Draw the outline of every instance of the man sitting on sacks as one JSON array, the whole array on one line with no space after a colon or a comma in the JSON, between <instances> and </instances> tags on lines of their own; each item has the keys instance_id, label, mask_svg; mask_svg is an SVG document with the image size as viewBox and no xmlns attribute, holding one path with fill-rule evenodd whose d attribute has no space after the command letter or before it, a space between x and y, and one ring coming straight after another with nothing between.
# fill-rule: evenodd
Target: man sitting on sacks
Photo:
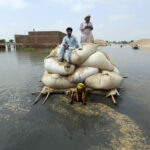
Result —
<instances>
[{"instance_id":1,"label":"man sitting on sacks","mask_svg":"<svg viewBox=\"0 0 150 150\"><path fill-rule=\"evenodd\" d=\"M64 53L66 53L67 64L67 68L71 67L70 66L70 58L72 51L76 48L77 48L78 45L80 51L81 49L82 51L82 46L72 34L73 29L70 27L69 26L66 30L67 34L63 39L62 45L59 55L59 61L62 62L63 60Z\"/></svg>"}]
</instances>

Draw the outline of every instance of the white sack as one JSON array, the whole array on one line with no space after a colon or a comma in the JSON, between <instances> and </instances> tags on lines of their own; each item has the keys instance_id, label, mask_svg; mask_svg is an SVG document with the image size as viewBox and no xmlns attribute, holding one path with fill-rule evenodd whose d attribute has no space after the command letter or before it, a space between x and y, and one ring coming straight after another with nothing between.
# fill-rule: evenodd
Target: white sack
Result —
<instances>
[{"instance_id":1,"label":"white sack","mask_svg":"<svg viewBox=\"0 0 150 150\"><path fill-rule=\"evenodd\" d=\"M119 74L120 74L120 71L117 66L114 66L114 68L113 72L115 72Z\"/></svg>"},{"instance_id":2,"label":"white sack","mask_svg":"<svg viewBox=\"0 0 150 150\"><path fill-rule=\"evenodd\" d=\"M116 88L119 86L123 79L118 73L106 71L101 72L103 73L98 73L91 76L85 79L85 83L88 88L99 89L108 90Z\"/></svg>"},{"instance_id":3,"label":"white sack","mask_svg":"<svg viewBox=\"0 0 150 150\"><path fill-rule=\"evenodd\" d=\"M58 74L50 74L46 72L45 72L41 80L44 85L50 87L50 88L59 89L63 89L76 87L76 84L71 83L68 79L67 77L61 76Z\"/></svg>"},{"instance_id":4,"label":"white sack","mask_svg":"<svg viewBox=\"0 0 150 150\"><path fill-rule=\"evenodd\" d=\"M82 82L88 77L99 72L99 69L98 68L86 67L81 67L77 69L76 69L74 74L70 76L69 75L69 79L72 83L73 82L77 83Z\"/></svg>"},{"instance_id":5,"label":"white sack","mask_svg":"<svg viewBox=\"0 0 150 150\"><path fill-rule=\"evenodd\" d=\"M72 51L71 55L70 60L72 64L78 65L82 63L91 55L97 51L98 45L96 44L88 43L84 43L82 46L82 50L80 50L77 48ZM51 56L59 56L59 54L61 46L59 46L53 50L50 55ZM66 61L66 57L64 54L64 58Z\"/></svg>"},{"instance_id":6,"label":"white sack","mask_svg":"<svg viewBox=\"0 0 150 150\"><path fill-rule=\"evenodd\" d=\"M120 72L120 70L118 68L113 62L107 54L106 52L102 51L101 51L111 63L114 67L113 71L119 74Z\"/></svg>"},{"instance_id":7,"label":"white sack","mask_svg":"<svg viewBox=\"0 0 150 150\"><path fill-rule=\"evenodd\" d=\"M46 58L53 57L58 57L59 51L61 47L61 45L58 45L55 49L54 48Z\"/></svg>"},{"instance_id":8,"label":"white sack","mask_svg":"<svg viewBox=\"0 0 150 150\"><path fill-rule=\"evenodd\" d=\"M102 52L98 51L96 52L90 56L88 58L82 65L81 63L81 66L85 66L90 67L98 68L102 70L106 70L113 71L114 67L111 63Z\"/></svg>"},{"instance_id":9,"label":"white sack","mask_svg":"<svg viewBox=\"0 0 150 150\"><path fill-rule=\"evenodd\" d=\"M70 65L70 66L68 69L66 66L66 62L59 62L58 58L52 57L48 58L45 58L44 61L44 66L46 70L50 73L54 73L62 75L68 75L74 73L75 67L74 65Z\"/></svg>"}]
</instances>

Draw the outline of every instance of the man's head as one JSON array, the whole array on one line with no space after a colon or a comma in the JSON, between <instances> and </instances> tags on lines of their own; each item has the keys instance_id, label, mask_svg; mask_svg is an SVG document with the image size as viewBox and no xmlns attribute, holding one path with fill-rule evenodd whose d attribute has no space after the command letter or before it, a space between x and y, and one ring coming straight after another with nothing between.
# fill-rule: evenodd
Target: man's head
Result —
<instances>
[{"instance_id":1,"label":"man's head","mask_svg":"<svg viewBox=\"0 0 150 150\"><path fill-rule=\"evenodd\" d=\"M71 36L73 29L70 27L69 26L66 30L68 36Z\"/></svg>"},{"instance_id":2,"label":"man's head","mask_svg":"<svg viewBox=\"0 0 150 150\"><path fill-rule=\"evenodd\" d=\"M85 18L85 20L87 23L91 21L90 20L91 16L89 15L88 14Z\"/></svg>"}]
</instances>

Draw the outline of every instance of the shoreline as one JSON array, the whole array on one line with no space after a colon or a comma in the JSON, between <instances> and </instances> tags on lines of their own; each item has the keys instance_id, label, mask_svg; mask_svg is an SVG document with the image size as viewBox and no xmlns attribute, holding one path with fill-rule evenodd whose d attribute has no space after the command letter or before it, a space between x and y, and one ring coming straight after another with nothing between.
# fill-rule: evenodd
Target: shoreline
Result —
<instances>
[{"instance_id":1,"label":"shoreline","mask_svg":"<svg viewBox=\"0 0 150 150\"><path fill-rule=\"evenodd\" d=\"M148 47L144 47L145 49L150 50L150 46Z\"/></svg>"},{"instance_id":2,"label":"shoreline","mask_svg":"<svg viewBox=\"0 0 150 150\"><path fill-rule=\"evenodd\" d=\"M150 50L150 45L139 45L140 47L145 49Z\"/></svg>"}]
</instances>

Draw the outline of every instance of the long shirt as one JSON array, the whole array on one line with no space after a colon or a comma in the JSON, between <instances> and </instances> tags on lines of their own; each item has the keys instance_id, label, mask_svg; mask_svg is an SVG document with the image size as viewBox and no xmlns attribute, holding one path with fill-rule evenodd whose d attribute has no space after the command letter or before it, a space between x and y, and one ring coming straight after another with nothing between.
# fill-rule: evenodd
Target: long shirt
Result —
<instances>
[{"instance_id":1,"label":"long shirt","mask_svg":"<svg viewBox=\"0 0 150 150\"><path fill-rule=\"evenodd\" d=\"M93 42L94 40L92 32L92 29L88 28L85 27L87 26L91 26L89 27L93 28L93 26L91 22L87 23L88 22L84 22L80 24L81 38L81 42L84 43Z\"/></svg>"},{"instance_id":2,"label":"long shirt","mask_svg":"<svg viewBox=\"0 0 150 150\"><path fill-rule=\"evenodd\" d=\"M69 48L74 49L78 46L80 47L78 48L82 48L82 47L81 43L79 43L75 36L71 35L71 37L65 36L63 39L62 45L67 44L69 45Z\"/></svg>"},{"instance_id":3,"label":"long shirt","mask_svg":"<svg viewBox=\"0 0 150 150\"><path fill-rule=\"evenodd\" d=\"M91 22L87 23L88 22L82 22L80 25L80 31L84 34L88 34L93 30L89 28L85 29L87 28L84 27L89 26L92 28L93 28L93 26Z\"/></svg>"}]
</instances>

